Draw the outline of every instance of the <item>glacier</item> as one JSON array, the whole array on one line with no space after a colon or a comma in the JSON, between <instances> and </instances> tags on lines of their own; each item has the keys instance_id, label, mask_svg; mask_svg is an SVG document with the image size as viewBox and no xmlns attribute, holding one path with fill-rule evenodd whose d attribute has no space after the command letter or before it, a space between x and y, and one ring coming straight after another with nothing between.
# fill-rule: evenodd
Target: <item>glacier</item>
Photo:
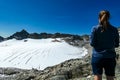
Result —
<instances>
[{"instance_id":1,"label":"glacier","mask_svg":"<svg viewBox=\"0 0 120 80\"><path fill-rule=\"evenodd\" d=\"M62 39L61 38L57 38L57 42L56 40L52 38L44 39L31 39L27 38L29 39L18 40L14 39L8 40L1 42L0 43L0 67L12 67L24 69L30 69L34 68L40 70L42 70L50 66L53 66L65 61L71 59L81 58L87 54L88 54L88 52L86 48L82 47L77 47L70 45Z\"/></svg>"}]
</instances>

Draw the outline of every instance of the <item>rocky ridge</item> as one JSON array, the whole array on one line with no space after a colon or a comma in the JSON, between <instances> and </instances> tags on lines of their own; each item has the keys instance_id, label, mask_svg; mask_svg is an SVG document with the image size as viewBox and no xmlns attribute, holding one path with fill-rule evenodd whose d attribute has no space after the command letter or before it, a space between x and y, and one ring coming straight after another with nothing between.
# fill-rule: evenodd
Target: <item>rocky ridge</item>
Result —
<instances>
[{"instance_id":1,"label":"rocky ridge","mask_svg":"<svg viewBox=\"0 0 120 80\"><path fill-rule=\"evenodd\" d=\"M2 41L11 39L15 38L14 39L20 40L28 38L35 39L40 39L53 38L65 38L70 39L71 38L73 40L83 40L84 38L88 39L90 37L87 35L82 35L84 36L70 34L60 33L53 33L55 34L48 33L42 32L44 33L30 33L23 29L24 30L18 31L20 32L15 32L15 33L6 38L5 38L1 36L0 37L0 41Z\"/></svg>"}]
</instances>

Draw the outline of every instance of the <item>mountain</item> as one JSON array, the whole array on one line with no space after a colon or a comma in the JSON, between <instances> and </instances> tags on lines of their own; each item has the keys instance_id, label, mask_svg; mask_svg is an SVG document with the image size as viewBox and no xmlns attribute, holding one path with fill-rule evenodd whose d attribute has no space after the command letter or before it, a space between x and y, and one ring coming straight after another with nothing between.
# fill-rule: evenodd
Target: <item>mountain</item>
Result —
<instances>
[{"instance_id":1,"label":"mountain","mask_svg":"<svg viewBox=\"0 0 120 80\"><path fill-rule=\"evenodd\" d=\"M68 37L72 39L73 40L83 40L83 38L84 36L77 35L70 34L56 33L53 34L49 33L44 33L46 32L42 33L29 33L24 29L19 32L17 32L10 36L5 39L5 40L14 39L20 40L28 38L35 39L40 39L53 38L64 38ZM86 37L86 34L85 36Z\"/></svg>"},{"instance_id":2,"label":"mountain","mask_svg":"<svg viewBox=\"0 0 120 80\"><path fill-rule=\"evenodd\" d=\"M4 41L4 39L1 35L0 38L0 42Z\"/></svg>"},{"instance_id":3,"label":"mountain","mask_svg":"<svg viewBox=\"0 0 120 80\"><path fill-rule=\"evenodd\" d=\"M14 67L24 69L30 69L34 68L42 70L47 67L50 66L52 66L60 63L70 59L82 58L84 56L88 53L86 48L82 47L76 47L69 44L61 38L49 38L47 39L26 39L20 40L12 39L4 41L0 43L0 67Z\"/></svg>"},{"instance_id":4,"label":"mountain","mask_svg":"<svg viewBox=\"0 0 120 80\"><path fill-rule=\"evenodd\" d=\"M14 33L14 34L7 38L7 39L11 39L16 38L14 39L20 40L28 38L29 33L25 30L24 29L19 32Z\"/></svg>"}]
</instances>

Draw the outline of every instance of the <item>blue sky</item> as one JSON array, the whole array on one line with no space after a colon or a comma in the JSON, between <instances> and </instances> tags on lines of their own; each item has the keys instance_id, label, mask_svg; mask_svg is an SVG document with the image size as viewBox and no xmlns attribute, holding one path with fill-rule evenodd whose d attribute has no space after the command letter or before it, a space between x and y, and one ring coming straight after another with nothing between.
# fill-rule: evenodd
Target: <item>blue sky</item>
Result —
<instances>
[{"instance_id":1,"label":"blue sky","mask_svg":"<svg viewBox=\"0 0 120 80\"><path fill-rule=\"evenodd\" d=\"M9 36L17 31L21 31L22 29L26 29L27 31L31 33L35 32L39 33L43 32L52 33L60 32L61 33L77 34L79 35L86 34L90 34L90 33L92 26L97 25L98 23L98 15L99 11L104 10L109 10L111 14L111 17L110 22L115 26L120 26L120 10L119 6L120 0L0 0L0 36L6 37Z\"/></svg>"}]
</instances>

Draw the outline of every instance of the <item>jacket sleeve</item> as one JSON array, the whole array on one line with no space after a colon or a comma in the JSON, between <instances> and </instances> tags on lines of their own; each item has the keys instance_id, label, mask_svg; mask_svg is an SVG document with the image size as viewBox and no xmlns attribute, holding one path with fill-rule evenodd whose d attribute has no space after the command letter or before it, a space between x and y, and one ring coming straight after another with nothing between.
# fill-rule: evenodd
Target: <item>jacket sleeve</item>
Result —
<instances>
[{"instance_id":1,"label":"jacket sleeve","mask_svg":"<svg viewBox=\"0 0 120 80\"><path fill-rule=\"evenodd\" d=\"M93 47L97 46L96 45L96 28L93 28L91 32L90 39L90 45Z\"/></svg>"},{"instance_id":2,"label":"jacket sleeve","mask_svg":"<svg viewBox=\"0 0 120 80\"><path fill-rule=\"evenodd\" d=\"M117 29L116 28L116 32L115 43L115 47L119 47L119 33Z\"/></svg>"}]
</instances>

